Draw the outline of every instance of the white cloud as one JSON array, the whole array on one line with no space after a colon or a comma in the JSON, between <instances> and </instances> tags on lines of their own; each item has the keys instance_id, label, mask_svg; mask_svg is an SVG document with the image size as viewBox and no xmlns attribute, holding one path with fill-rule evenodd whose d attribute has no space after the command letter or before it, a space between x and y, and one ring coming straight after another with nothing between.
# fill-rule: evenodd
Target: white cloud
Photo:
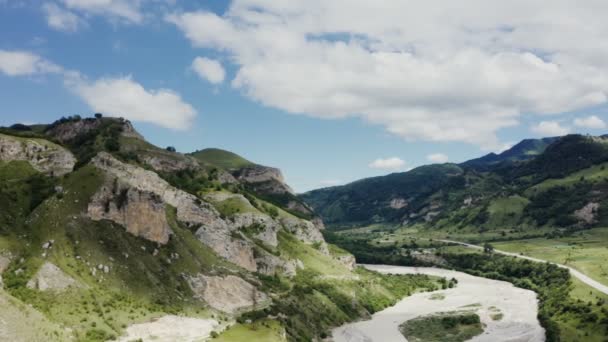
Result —
<instances>
[{"instance_id":1,"label":"white cloud","mask_svg":"<svg viewBox=\"0 0 608 342\"><path fill-rule=\"evenodd\" d=\"M215 60L203 57L196 57L193 62L191 67L198 75L201 78L208 81L213 84L218 84L223 82L225 78L225 70L219 62Z\"/></svg>"},{"instance_id":2,"label":"white cloud","mask_svg":"<svg viewBox=\"0 0 608 342\"><path fill-rule=\"evenodd\" d=\"M141 23L144 18L140 8L141 6L142 0L62 0L63 4L70 9L79 11L87 15L99 15L108 17L112 19L118 19L125 22L132 23Z\"/></svg>"},{"instance_id":3,"label":"white cloud","mask_svg":"<svg viewBox=\"0 0 608 342\"><path fill-rule=\"evenodd\" d=\"M380 158L375 160L368 165L371 168L387 170L398 170L402 168L405 164L405 161L397 157L392 157L390 158L385 158L387 159Z\"/></svg>"},{"instance_id":4,"label":"white cloud","mask_svg":"<svg viewBox=\"0 0 608 342\"><path fill-rule=\"evenodd\" d=\"M539 123L531 127L531 131L537 134L541 135L545 137L560 136L568 134L570 129L561 125L558 121L542 121Z\"/></svg>"},{"instance_id":5,"label":"white cloud","mask_svg":"<svg viewBox=\"0 0 608 342\"><path fill-rule=\"evenodd\" d=\"M606 124L602 119L595 115L592 115L585 118L576 118L573 122L575 126L584 128L595 129L602 129L606 128Z\"/></svg>"},{"instance_id":6,"label":"white cloud","mask_svg":"<svg viewBox=\"0 0 608 342\"><path fill-rule=\"evenodd\" d=\"M134 81L130 77L104 78L91 83L84 81L77 82L70 87L95 111L109 115L123 117L135 121L149 122L172 129L187 129L197 113L191 105L183 101L179 94L167 89L147 90L140 84Z\"/></svg>"},{"instance_id":7,"label":"white cloud","mask_svg":"<svg viewBox=\"0 0 608 342\"><path fill-rule=\"evenodd\" d=\"M442 153L433 153L435 154L430 154L426 156L427 160L433 163L445 163L449 160L448 156Z\"/></svg>"},{"instance_id":8,"label":"white cloud","mask_svg":"<svg viewBox=\"0 0 608 342\"><path fill-rule=\"evenodd\" d=\"M22 51L16 51L0 50L0 72L1 72L9 76L27 76L48 73L58 73L62 72L62 68L33 53Z\"/></svg>"},{"instance_id":9,"label":"white cloud","mask_svg":"<svg viewBox=\"0 0 608 342\"><path fill-rule=\"evenodd\" d=\"M175 14L166 18L181 29L194 46L226 52L238 68L232 85L260 103L290 112L325 118L359 117L404 138L437 141L464 141L495 149L501 146L496 136L497 130L518 124L523 113L554 114L607 102L608 88L608 45L603 44L608 26L602 15L608 11L608 1L581 6L568 1L556 1L549 7L542 1L505 1L476 0L453 4L438 0L412 1L384 0L381 5L372 2L340 0L331 1L317 0L278 2L263 0L235 0L223 16L203 11Z\"/></svg>"},{"instance_id":10,"label":"white cloud","mask_svg":"<svg viewBox=\"0 0 608 342\"><path fill-rule=\"evenodd\" d=\"M79 27L83 26L85 24L83 20L77 15L65 9L60 7L53 3L46 3L43 5L43 9L46 15L47 23L51 28L62 31L69 32L73 32L77 31Z\"/></svg>"}]
</instances>

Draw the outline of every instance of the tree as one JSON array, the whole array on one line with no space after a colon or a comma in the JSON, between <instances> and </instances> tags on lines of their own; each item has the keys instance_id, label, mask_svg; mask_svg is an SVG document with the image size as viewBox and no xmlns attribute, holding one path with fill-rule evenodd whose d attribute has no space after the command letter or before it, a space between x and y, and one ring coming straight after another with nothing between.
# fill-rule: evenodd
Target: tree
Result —
<instances>
[{"instance_id":1,"label":"tree","mask_svg":"<svg viewBox=\"0 0 608 342\"><path fill-rule=\"evenodd\" d=\"M167 146L169 147L166 147L166 150L170 152L176 152L176 151L175 147L171 146Z\"/></svg>"},{"instance_id":2,"label":"tree","mask_svg":"<svg viewBox=\"0 0 608 342\"><path fill-rule=\"evenodd\" d=\"M101 119L103 116L103 114L99 113L95 113L94 116L96 119Z\"/></svg>"},{"instance_id":3,"label":"tree","mask_svg":"<svg viewBox=\"0 0 608 342\"><path fill-rule=\"evenodd\" d=\"M484 245L484 253L486 253L490 254L494 252L494 248L491 244L486 242Z\"/></svg>"}]
</instances>

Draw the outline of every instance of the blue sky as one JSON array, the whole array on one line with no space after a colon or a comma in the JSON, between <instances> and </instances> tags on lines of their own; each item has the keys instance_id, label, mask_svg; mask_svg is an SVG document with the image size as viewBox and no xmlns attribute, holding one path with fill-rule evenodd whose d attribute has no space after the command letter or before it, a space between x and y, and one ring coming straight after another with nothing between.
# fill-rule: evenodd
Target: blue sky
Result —
<instances>
[{"instance_id":1,"label":"blue sky","mask_svg":"<svg viewBox=\"0 0 608 342\"><path fill-rule=\"evenodd\" d=\"M596 7L587 11L557 4L549 21L535 15L535 2L514 2L493 16L492 1L474 2L456 10L431 1L387 1L383 9L370 4L295 0L284 4L261 0L220 1L106 0L51 0L44 2L0 0L0 124L50 122L63 115L89 115L96 111L129 118L147 139L158 146L174 146L182 153L213 146L228 149L259 163L279 167L297 192L402 170L433 162L459 162L504 148L524 138L566 134L572 132L603 134L606 126L608 79L608 49L600 43L606 28ZM570 20L558 22L565 14Z\"/></svg>"}]
</instances>

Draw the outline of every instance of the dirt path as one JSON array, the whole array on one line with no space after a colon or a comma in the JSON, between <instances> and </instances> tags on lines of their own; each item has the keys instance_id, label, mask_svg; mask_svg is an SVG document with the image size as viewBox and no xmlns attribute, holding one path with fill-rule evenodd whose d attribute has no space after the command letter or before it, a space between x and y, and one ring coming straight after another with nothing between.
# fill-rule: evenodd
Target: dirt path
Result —
<instances>
[{"instance_id":1,"label":"dirt path","mask_svg":"<svg viewBox=\"0 0 608 342\"><path fill-rule=\"evenodd\" d=\"M485 326L484 333L476 337L472 341L492 342L497 341L526 342L541 342L545 340L544 331L537 319L537 301L536 294L532 291L517 288L507 282L499 281L473 276L460 272L436 268L424 268L378 265L362 265L368 269L384 273L403 274L424 274L449 278L455 278L459 281L457 287L450 289L416 294L405 298L393 306L377 313L369 320L347 324L333 330L333 338L335 342L392 342L407 341L399 331L398 326L405 321L418 317L440 312L468 309L474 310L480 317ZM499 320L493 320L490 316L498 311L504 316ZM434 294L442 294L444 299L430 299L440 297Z\"/></svg>"},{"instance_id":2,"label":"dirt path","mask_svg":"<svg viewBox=\"0 0 608 342\"><path fill-rule=\"evenodd\" d=\"M508 252L494 249L494 252L500 254L509 256L513 256L519 258L537 262L548 262L569 270L570 274L577 278L584 283L607 295L608 295L608 286L604 285L581 272L571 267L561 264L555 263L545 260L531 257L515 253ZM483 249L482 246L475 245L463 242L451 240L436 240L443 242L456 244L476 249Z\"/></svg>"}]
</instances>

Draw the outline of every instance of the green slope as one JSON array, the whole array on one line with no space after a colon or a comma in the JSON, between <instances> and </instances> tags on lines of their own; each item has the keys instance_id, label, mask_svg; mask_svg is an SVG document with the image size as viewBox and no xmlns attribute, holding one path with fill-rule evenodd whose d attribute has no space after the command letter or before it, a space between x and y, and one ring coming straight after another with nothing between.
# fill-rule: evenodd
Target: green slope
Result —
<instances>
[{"instance_id":1,"label":"green slope","mask_svg":"<svg viewBox=\"0 0 608 342\"><path fill-rule=\"evenodd\" d=\"M242 168L248 166L255 165L255 164L234 153L225 150L214 148L209 148L194 152L189 154L201 162L213 166L224 169L235 169Z\"/></svg>"}]
</instances>

